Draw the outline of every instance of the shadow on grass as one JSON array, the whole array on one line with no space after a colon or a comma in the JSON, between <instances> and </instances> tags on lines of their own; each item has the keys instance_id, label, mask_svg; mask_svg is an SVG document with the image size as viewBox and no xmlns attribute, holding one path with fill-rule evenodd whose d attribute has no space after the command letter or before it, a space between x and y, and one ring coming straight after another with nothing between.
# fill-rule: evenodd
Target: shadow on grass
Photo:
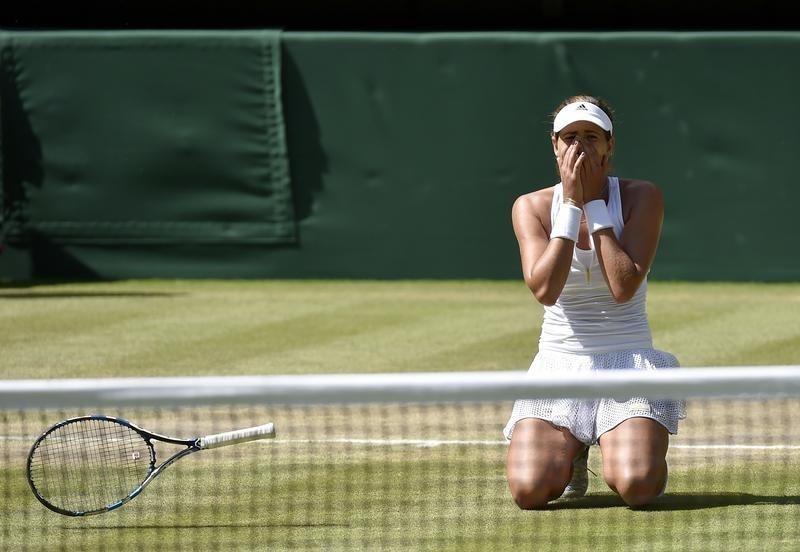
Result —
<instances>
[{"instance_id":1,"label":"shadow on grass","mask_svg":"<svg viewBox=\"0 0 800 552\"><path fill-rule=\"evenodd\" d=\"M155 524L137 524L133 523L126 525L79 526L65 525L60 526L59 529L70 531L88 531L95 530L99 531L116 530L134 530L138 531L144 529L162 530L175 529L186 529L190 530L207 528L214 529L228 529L275 528L275 529L286 528L292 529L299 528L323 528L350 527L350 524L322 523L258 523L254 522L251 523L190 524L192 523L178 524L165 524L161 525Z\"/></svg>"},{"instance_id":2,"label":"shadow on grass","mask_svg":"<svg viewBox=\"0 0 800 552\"><path fill-rule=\"evenodd\" d=\"M187 294L183 292L178 293L168 292L120 291L78 291L74 290L66 291L23 292L4 290L0 290L0 298L5 299L42 299L65 298L157 298L181 296Z\"/></svg>"},{"instance_id":3,"label":"shadow on grass","mask_svg":"<svg viewBox=\"0 0 800 552\"><path fill-rule=\"evenodd\" d=\"M786 496L756 495L744 493L670 493L657 499L652 503L642 507L632 508L637 511L671 511L694 510L747 505L800 505L800 496ZM548 506L547 510L588 509L626 507L622 499L615 495L590 495L582 498L559 501Z\"/></svg>"}]
</instances>

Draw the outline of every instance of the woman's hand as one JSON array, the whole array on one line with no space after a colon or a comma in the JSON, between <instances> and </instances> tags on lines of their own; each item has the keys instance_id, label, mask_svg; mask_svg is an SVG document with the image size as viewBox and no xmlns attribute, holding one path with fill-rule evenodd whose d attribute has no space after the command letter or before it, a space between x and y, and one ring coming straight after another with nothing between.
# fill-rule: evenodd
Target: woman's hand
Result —
<instances>
[{"instance_id":1,"label":"woman's hand","mask_svg":"<svg viewBox=\"0 0 800 552\"><path fill-rule=\"evenodd\" d=\"M579 174L583 194L581 198L584 203L598 199L602 199L606 190L607 178L607 172L609 159L609 155L600 155L594 145L590 141L586 141L581 144L583 152Z\"/></svg>"},{"instance_id":2,"label":"woman's hand","mask_svg":"<svg viewBox=\"0 0 800 552\"><path fill-rule=\"evenodd\" d=\"M559 157L558 162L559 171L563 188L564 198L570 198L579 204L583 203L585 195L582 181L584 171L582 168L586 158L580 141L576 138L561 157Z\"/></svg>"}]
</instances>

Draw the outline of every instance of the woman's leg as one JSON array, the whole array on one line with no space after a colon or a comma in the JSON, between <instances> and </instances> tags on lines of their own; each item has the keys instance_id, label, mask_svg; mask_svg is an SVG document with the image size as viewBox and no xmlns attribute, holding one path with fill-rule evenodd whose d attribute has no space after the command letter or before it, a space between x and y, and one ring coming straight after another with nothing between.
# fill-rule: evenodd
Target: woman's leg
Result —
<instances>
[{"instance_id":1,"label":"woman's leg","mask_svg":"<svg viewBox=\"0 0 800 552\"><path fill-rule=\"evenodd\" d=\"M533 418L526 418L516 422L509 447L507 459L507 475L509 487L513 498L520 508L525 509L541 508L561 495L572 475L573 459L586 447L565 428L557 427L545 420Z\"/></svg>"},{"instance_id":2,"label":"woman's leg","mask_svg":"<svg viewBox=\"0 0 800 552\"><path fill-rule=\"evenodd\" d=\"M667 468L666 457L670 435L664 426L652 419L643 417L633 417L625 420L612 429L601 435L599 441L602 457L604 479L611 489L622 497L629 506L638 506L646 504L662 493L665 487L667 478Z\"/></svg>"}]
</instances>

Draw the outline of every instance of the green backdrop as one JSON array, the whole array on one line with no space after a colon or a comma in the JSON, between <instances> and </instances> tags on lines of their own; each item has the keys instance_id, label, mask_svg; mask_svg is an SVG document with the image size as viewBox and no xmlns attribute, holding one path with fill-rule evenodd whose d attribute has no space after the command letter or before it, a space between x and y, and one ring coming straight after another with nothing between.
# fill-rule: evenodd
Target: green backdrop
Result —
<instances>
[{"instance_id":1,"label":"green backdrop","mask_svg":"<svg viewBox=\"0 0 800 552\"><path fill-rule=\"evenodd\" d=\"M800 109L791 92L800 56L800 33L329 33L258 31L41 32L9 31L0 34L4 252L0 257L0 277L16 279L49 278L203 277L520 278L518 255L509 213L516 196L557 182L548 135L548 114L563 97L583 92L604 96L617 108L615 174L656 181L666 196L666 219L653 279L790 281L800 279L800 254L794 238L800 193L793 168L800 139L794 130Z\"/></svg>"}]
</instances>

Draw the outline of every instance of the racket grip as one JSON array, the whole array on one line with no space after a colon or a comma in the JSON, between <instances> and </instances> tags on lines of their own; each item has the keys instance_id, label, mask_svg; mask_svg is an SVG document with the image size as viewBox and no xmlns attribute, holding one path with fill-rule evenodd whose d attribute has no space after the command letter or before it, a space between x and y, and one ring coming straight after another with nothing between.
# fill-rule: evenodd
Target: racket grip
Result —
<instances>
[{"instance_id":1,"label":"racket grip","mask_svg":"<svg viewBox=\"0 0 800 552\"><path fill-rule=\"evenodd\" d=\"M204 449L208 449L256 440L272 438L276 437L274 423L269 423L264 425L230 431L223 433L209 435L199 438L199 448Z\"/></svg>"}]
</instances>

